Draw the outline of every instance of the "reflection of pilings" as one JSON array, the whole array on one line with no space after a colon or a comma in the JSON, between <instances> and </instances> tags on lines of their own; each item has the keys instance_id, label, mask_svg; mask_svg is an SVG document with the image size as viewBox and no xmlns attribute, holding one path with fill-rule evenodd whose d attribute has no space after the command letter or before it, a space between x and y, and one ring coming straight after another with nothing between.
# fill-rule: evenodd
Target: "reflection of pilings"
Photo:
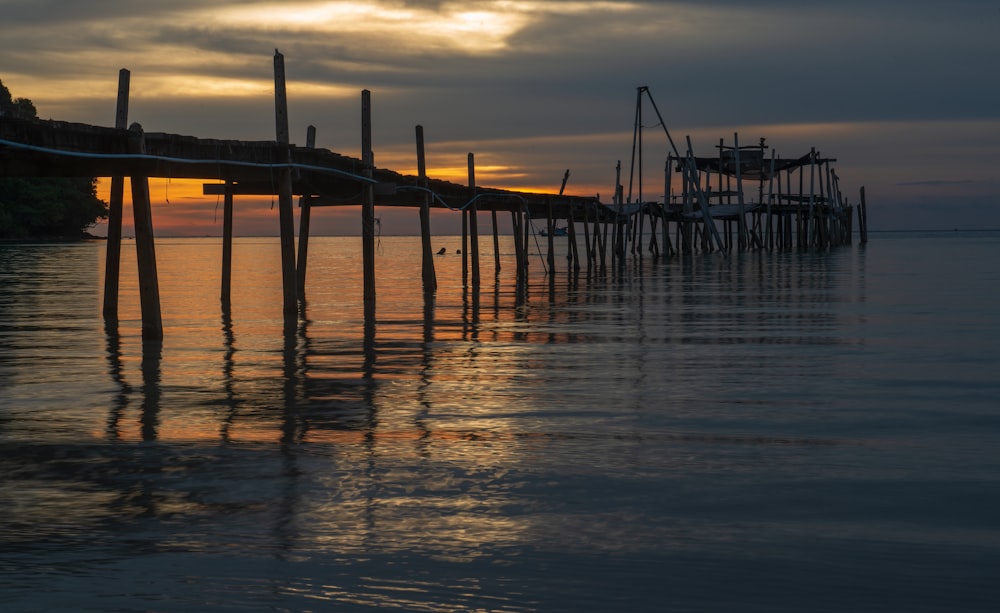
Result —
<instances>
[{"instance_id":1,"label":"reflection of pilings","mask_svg":"<svg viewBox=\"0 0 1000 613\"><path fill-rule=\"evenodd\" d=\"M222 422L220 429L220 438L225 442L229 442L229 429L236 417L237 409L234 386L234 369L235 337L232 325L231 311L228 305L223 306L221 323L225 349L222 372L223 380L223 387L225 394L225 404L228 409L226 417Z\"/></svg>"},{"instance_id":2,"label":"reflection of pilings","mask_svg":"<svg viewBox=\"0 0 1000 613\"><path fill-rule=\"evenodd\" d=\"M282 414L282 444L286 446L294 444L299 441L298 422L298 399L297 395L298 387L298 330L286 328L284 332L282 387L283 391Z\"/></svg>"},{"instance_id":3,"label":"reflection of pilings","mask_svg":"<svg viewBox=\"0 0 1000 613\"><path fill-rule=\"evenodd\" d=\"M421 347L420 385L417 389L418 400L421 410L414 420L414 426L420 433L417 445L421 457L428 458L431 433L425 422L430 412L431 402L427 396L427 390L431 387L432 379L434 332L435 300L433 295L425 292L423 307L423 337Z\"/></svg>"},{"instance_id":4,"label":"reflection of pilings","mask_svg":"<svg viewBox=\"0 0 1000 613\"><path fill-rule=\"evenodd\" d=\"M117 391L108 419L107 428L107 433L109 440L114 441L120 439L120 422L124 410L128 403L128 396L131 390L124 378L121 348L121 341L115 322L108 321L105 325L106 347L109 374L116 387Z\"/></svg>"},{"instance_id":5,"label":"reflection of pilings","mask_svg":"<svg viewBox=\"0 0 1000 613\"><path fill-rule=\"evenodd\" d=\"M142 440L148 442L157 440L158 435L160 399L161 395L160 382L161 374L162 340L154 339L145 339L142 343L142 355L141 368L143 384L143 396L140 419Z\"/></svg>"}]
</instances>

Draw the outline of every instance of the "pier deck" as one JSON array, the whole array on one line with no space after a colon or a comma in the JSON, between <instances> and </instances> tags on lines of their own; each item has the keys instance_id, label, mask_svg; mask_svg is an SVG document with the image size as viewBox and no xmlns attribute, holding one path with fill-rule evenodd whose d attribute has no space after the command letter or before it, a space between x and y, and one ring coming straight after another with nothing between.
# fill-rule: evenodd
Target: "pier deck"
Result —
<instances>
[{"instance_id":1,"label":"pier deck","mask_svg":"<svg viewBox=\"0 0 1000 613\"><path fill-rule=\"evenodd\" d=\"M221 302L228 309L231 272L233 198L244 194L277 196L285 321L294 325L305 293L310 211L313 207L361 205L366 321L375 317L374 206L419 207L422 242L422 275L425 292L434 293L436 283L430 237L429 209L445 208L462 212L462 282L477 292L481 283L477 213L491 212L493 240L497 245L497 212L510 213L515 241L517 290L520 296L526 285L531 219L546 219L549 273L555 271L556 220L565 220L569 271L603 269L648 251L655 255L718 250L823 248L851 241L851 206L843 199L829 159L820 157L815 149L800 158L765 157L764 138L755 146L726 146L720 140L717 158L695 158L688 138L687 154L681 154L667 132L674 154L667 158L663 201L632 199L632 177L625 197L619 163L613 204L603 204L595 197L513 191L476 185L473 153L469 153L469 181L467 186L426 177L422 126L416 126L418 176L405 175L375 166L371 146L371 92L362 91L362 158L354 158L315 147L315 129L310 127L305 147L289 143L283 55L275 51L275 141L218 140L163 133L145 133L137 122L128 127L129 71L120 70L115 127L0 116L0 177L111 177L103 317L116 324L124 178L130 176L144 338L162 338L152 216L148 188L148 177L213 181L202 186L205 194L225 196ZM300 201L299 241L295 251L293 197ZM862 241L866 238L864 191L862 187L859 218ZM641 127L641 100L649 88L639 87L635 138ZM745 198L746 183L756 183L756 200ZM672 175L680 175L680 191L671 188ZM577 238L582 232L585 244L581 251ZM498 252L494 270L501 271Z\"/></svg>"}]
</instances>

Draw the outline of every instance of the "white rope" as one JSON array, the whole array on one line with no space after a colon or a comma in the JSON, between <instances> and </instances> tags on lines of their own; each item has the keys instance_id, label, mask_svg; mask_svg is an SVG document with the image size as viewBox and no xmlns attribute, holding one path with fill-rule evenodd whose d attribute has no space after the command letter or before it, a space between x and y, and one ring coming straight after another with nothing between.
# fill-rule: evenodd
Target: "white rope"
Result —
<instances>
[{"instance_id":1,"label":"white rope","mask_svg":"<svg viewBox=\"0 0 1000 613\"><path fill-rule=\"evenodd\" d=\"M337 169L320 166L292 163L279 163L275 164L216 159L196 159L178 158L145 154L107 154L67 151L31 145L0 139L0 145L40 152L55 155L93 159L150 160L184 164L207 164L214 163L222 165L275 169L294 168L342 176L356 180L373 184L378 184L377 180Z\"/></svg>"}]
</instances>

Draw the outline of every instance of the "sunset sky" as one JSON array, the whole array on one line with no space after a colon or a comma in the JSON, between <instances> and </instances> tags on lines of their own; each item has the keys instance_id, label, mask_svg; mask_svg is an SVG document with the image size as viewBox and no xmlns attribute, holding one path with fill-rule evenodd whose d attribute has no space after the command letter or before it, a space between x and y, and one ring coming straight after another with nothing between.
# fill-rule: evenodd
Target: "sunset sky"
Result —
<instances>
[{"instance_id":1,"label":"sunset sky","mask_svg":"<svg viewBox=\"0 0 1000 613\"><path fill-rule=\"evenodd\" d=\"M478 185L555 192L569 168L568 194L612 196L616 161L629 165L637 86L648 85L676 141L690 134L697 155L711 155L720 138L750 144L765 136L780 156L799 156L813 147L835 159L842 189L853 202L861 185L867 188L871 229L1000 228L1000 36L1000 5L993 0L844 0L829 3L806 0L591 1L465 0L263 2L219 0L0 0L0 78L14 96L31 98L40 117L113 126L119 68L131 70L130 119L148 131L230 139L274 139L272 58L276 47L285 55L292 141L303 145L308 124L317 126L317 146L360 157L360 90L372 91L376 165L415 174L414 125L424 125L430 176L465 183L467 152L476 153ZM200 184L158 180L151 185L157 235L221 235L216 197L200 197ZM237 198L237 233L276 235L277 211L269 199ZM650 112L644 133L648 197L662 197L662 169L668 145ZM361 224L356 210L323 210L313 216L314 233L357 234ZM378 210L385 234L408 234L417 228L417 212ZM458 215L444 211L434 217L435 234L457 230Z\"/></svg>"}]
</instances>

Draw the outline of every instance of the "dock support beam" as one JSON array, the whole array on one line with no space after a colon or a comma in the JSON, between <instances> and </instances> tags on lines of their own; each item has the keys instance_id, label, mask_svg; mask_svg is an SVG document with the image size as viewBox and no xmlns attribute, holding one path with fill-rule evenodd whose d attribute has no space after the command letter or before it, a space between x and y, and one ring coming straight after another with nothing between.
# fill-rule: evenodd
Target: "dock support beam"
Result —
<instances>
[{"instance_id":1,"label":"dock support beam","mask_svg":"<svg viewBox=\"0 0 1000 613\"><path fill-rule=\"evenodd\" d=\"M232 180L227 180L225 185L224 198L222 266L221 277L221 292L220 299L224 311L228 313L231 303L231 281L232 259L233 221L233 211L235 186Z\"/></svg>"},{"instance_id":2,"label":"dock support beam","mask_svg":"<svg viewBox=\"0 0 1000 613\"><path fill-rule=\"evenodd\" d=\"M108 219L108 233L106 246L105 278L103 312L103 317L107 323L118 323L118 301L123 207L124 177L116 176L111 178ZM126 68L119 71L119 81L115 125L116 129L127 130L130 73Z\"/></svg>"},{"instance_id":3,"label":"dock support beam","mask_svg":"<svg viewBox=\"0 0 1000 613\"><path fill-rule=\"evenodd\" d=\"M376 310L375 265L375 235L374 190L372 184L368 183L363 187L362 218L363 285L364 289L364 315L366 323L374 323ZM374 159L372 147L372 127L371 94L369 90L362 90L362 160L364 176L369 178L373 177Z\"/></svg>"},{"instance_id":4,"label":"dock support beam","mask_svg":"<svg viewBox=\"0 0 1000 613\"><path fill-rule=\"evenodd\" d=\"M475 175L475 167L474 154L470 152L468 155L468 170L471 204L468 209L470 228L472 286L474 290L478 290L481 284L477 213L478 207L475 201L476 194Z\"/></svg>"},{"instance_id":5,"label":"dock support beam","mask_svg":"<svg viewBox=\"0 0 1000 613\"><path fill-rule=\"evenodd\" d=\"M302 195L300 202L300 214L298 250L296 271L297 293L299 299L304 303L305 299L305 288L311 213L311 195ZM315 147L316 130L315 126L310 125L307 129L306 147L311 149Z\"/></svg>"},{"instance_id":6,"label":"dock support beam","mask_svg":"<svg viewBox=\"0 0 1000 613\"><path fill-rule=\"evenodd\" d=\"M425 294L434 293L437 287L430 230L430 194L425 193L420 209L419 215L421 231L422 259L422 275L423 287ZM420 124L415 127L418 176L421 187L426 187L427 178L423 128Z\"/></svg>"},{"instance_id":7,"label":"dock support beam","mask_svg":"<svg viewBox=\"0 0 1000 613\"><path fill-rule=\"evenodd\" d=\"M151 209L147 176L132 176L130 180L131 184L138 276L142 322L142 338L146 340L162 340L163 335ZM143 128L136 122L129 129L129 153L141 155L145 153Z\"/></svg>"},{"instance_id":8,"label":"dock support beam","mask_svg":"<svg viewBox=\"0 0 1000 613\"><path fill-rule=\"evenodd\" d=\"M498 279L501 272L501 260L499 238L498 218L496 209L494 207L491 211L493 248L494 252L494 274Z\"/></svg>"},{"instance_id":9,"label":"dock support beam","mask_svg":"<svg viewBox=\"0 0 1000 613\"><path fill-rule=\"evenodd\" d=\"M858 210L859 220L860 244L867 244L867 233L868 229L867 222L867 209L865 191L864 185L860 189L860 205Z\"/></svg>"},{"instance_id":10,"label":"dock support beam","mask_svg":"<svg viewBox=\"0 0 1000 613\"><path fill-rule=\"evenodd\" d=\"M292 172L290 166L277 170L277 187L279 202L279 221L283 298L283 313L286 326L297 323L296 268L295 263L294 220L292 198ZM276 135L279 148L279 163L291 163L290 155L287 101L285 79L284 59L282 54L276 50L274 59Z\"/></svg>"}]
</instances>

